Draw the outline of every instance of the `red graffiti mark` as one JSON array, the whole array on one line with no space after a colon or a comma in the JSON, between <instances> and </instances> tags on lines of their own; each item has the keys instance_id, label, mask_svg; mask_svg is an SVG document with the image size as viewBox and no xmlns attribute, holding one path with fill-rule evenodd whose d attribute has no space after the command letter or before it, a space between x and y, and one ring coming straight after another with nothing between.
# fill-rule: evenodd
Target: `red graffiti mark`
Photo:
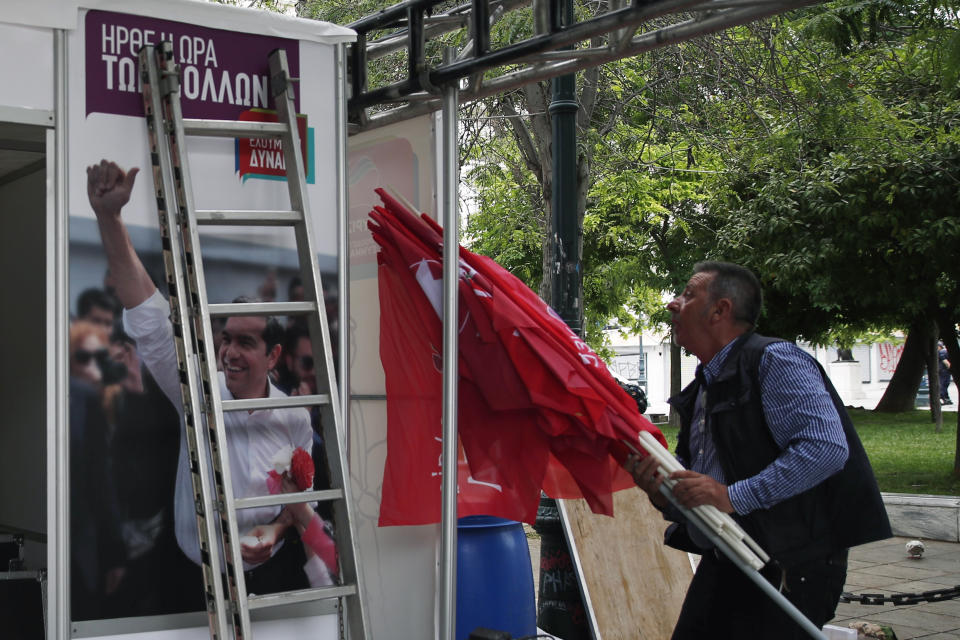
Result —
<instances>
[{"instance_id":1,"label":"red graffiti mark","mask_svg":"<svg viewBox=\"0 0 960 640\"><path fill-rule=\"evenodd\" d=\"M878 344L879 356L879 369L881 374L886 374L886 376L892 376L902 355L903 349L903 345L895 345L891 343L883 343Z\"/></svg>"},{"instance_id":2,"label":"red graffiti mark","mask_svg":"<svg viewBox=\"0 0 960 640\"><path fill-rule=\"evenodd\" d=\"M541 557L540 566L540 570L550 570L556 568L568 568L572 566L570 555L567 553L562 551L558 551L550 556Z\"/></svg>"}]
</instances>

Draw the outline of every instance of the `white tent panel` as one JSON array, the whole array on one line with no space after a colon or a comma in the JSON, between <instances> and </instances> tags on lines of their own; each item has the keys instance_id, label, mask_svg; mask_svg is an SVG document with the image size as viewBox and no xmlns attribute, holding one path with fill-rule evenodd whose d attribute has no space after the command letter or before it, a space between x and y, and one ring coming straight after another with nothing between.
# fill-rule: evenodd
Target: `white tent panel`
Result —
<instances>
[{"instance_id":1,"label":"white tent panel","mask_svg":"<svg viewBox=\"0 0 960 640\"><path fill-rule=\"evenodd\" d=\"M146 16L162 16L169 19L233 31L286 37L332 44L353 41L356 34L350 29L329 23L304 19L252 9L215 4L202 0L32 0L28 2L6 2L0 5L0 22L71 30L77 28L78 9L94 9Z\"/></svg>"},{"instance_id":2,"label":"white tent panel","mask_svg":"<svg viewBox=\"0 0 960 640\"><path fill-rule=\"evenodd\" d=\"M53 41L53 33L48 29L18 25L5 24L0 20L0 43L2 43L4 55L0 56L0 107L12 107L29 109L52 110L54 106ZM0 120L11 119L0 116Z\"/></svg>"}]
</instances>

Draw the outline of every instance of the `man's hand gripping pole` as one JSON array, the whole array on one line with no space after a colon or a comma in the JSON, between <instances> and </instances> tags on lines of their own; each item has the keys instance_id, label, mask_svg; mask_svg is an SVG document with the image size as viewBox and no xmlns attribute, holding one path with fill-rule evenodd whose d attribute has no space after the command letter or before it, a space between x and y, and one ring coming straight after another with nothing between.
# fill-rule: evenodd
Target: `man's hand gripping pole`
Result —
<instances>
[{"instance_id":1,"label":"man's hand gripping pole","mask_svg":"<svg viewBox=\"0 0 960 640\"><path fill-rule=\"evenodd\" d=\"M733 519L729 514L722 512L711 505L702 505L689 509L679 504L672 491L678 480L669 478L671 473L684 468L649 432L641 431L639 435L639 446L657 461L659 474L664 478L659 490L666 499L677 508L687 521L698 529L704 536L811 636L819 640L825 640L826 636L789 601L758 572L771 559L764 551ZM643 455L632 443L624 441L625 445L636 454Z\"/></svg>"}]
</instances>

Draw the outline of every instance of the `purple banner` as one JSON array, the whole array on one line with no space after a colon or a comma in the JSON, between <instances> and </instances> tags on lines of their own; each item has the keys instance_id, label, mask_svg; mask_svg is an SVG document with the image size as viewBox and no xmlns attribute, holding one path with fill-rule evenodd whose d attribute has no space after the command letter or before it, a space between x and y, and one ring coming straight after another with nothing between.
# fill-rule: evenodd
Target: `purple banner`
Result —
<instances>
[{"instance_id":1,"label":"purple banner","mask_svg":"<svg viewBox=\"0 0 960 640\"><path fill-rule=\"evenodd\" d=\"M138 69L138 52L143 45L171 41L180 71L183 115L188 118L235 120L241 112L253 108L274 109L268 85L268 54L279 47L286 50L291 76L299 77L299 42L295 40L215 29L184 23L119 13L91 10L85 16L86 115L96 112L119 115L144 116ZM295 83L296 106L299 113L299 93Z\"/></svg>"}]
</instances>

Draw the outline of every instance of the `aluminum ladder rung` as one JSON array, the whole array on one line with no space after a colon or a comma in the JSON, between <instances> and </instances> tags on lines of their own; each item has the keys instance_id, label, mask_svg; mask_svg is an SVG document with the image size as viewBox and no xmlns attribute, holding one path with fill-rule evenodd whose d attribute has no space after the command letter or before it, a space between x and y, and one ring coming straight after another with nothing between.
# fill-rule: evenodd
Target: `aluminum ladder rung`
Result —
<instances>
[{"instance_id":1,"label":"aluminum ladder rung","mask_svg":"<svg viewBox=\"0 0 960 640\"><path fill-rule=\"evenodd\" d=\"M157 200L171 303L171 316L181 374L184 406L191 409L186 424L202 557L204 588L208 598L208 621L212 637L222 640L252 640L250 610L336 598L341 637L366 640L368 626L358 568L350 481L344 449L335 374L330 357L332 347L312 231L305 170L288 61L284 48L273 51L268 60L278 122L263 122L183 119L173 44L165 41L157 48L146 46L140 58L155 184L160 196ZM320 501L331 509L340 579L345 584L260 595L247 593L237 516L237 510L300 504L312 506ZM211 384L219 375L209 344L214 342L212 318L266 316L293 316L306 320L316 372L317 394L232 400L223 399L219 384ZM308 413L321 429L330 489L289 493L235 497L228 448L231 435L225 428L224 413L268 409ZM307 301L209 304L199 230L199 226L287 227L294 231L300 275ZM289 210L254 211L221 209L196 210L185 136L272 139L269 147L284 150L289 206ZM312 447L304 438L298 446Z\"/></svg>"},{"instance_id":2,"label":"aluminum ladder rung","mask_svg":"<svg viewBox=\"0 0 960 640\"><path fill-rule=\"evenodd\" d=\"M298 407L307 407L322 406L330 403L330 394L308 394L310 395L228 400L220 401L223 412L245 410L250 411L266 409L272 409Z\"/></svg>"},{"instance_id":3,"label":"aluminum ladder rung","mask_svg":"<svg viewBox=\"0 0 960 640\"><path fill-rule=\"evenodd\" d=\"M196 210L196 219L198 224L206 226L230 225L239 226L293 226L303 220L302 212L296 211L284 211L280 210L272 211L220 210Z\"/></svg>"},{"instance_id":4,"label":"aluminum ladder rung","mask_svg":"<svg viewBox=\"0 0 960 640\"><path fill-rule=\"evenodd\" d=\"M324 587L261 595L248 595L248 606L250 610L330 599L356 595L357 590L355 585L349 584L348 585Z\"/></svg>"},{"instance_id":5,"label":"aluminum ladder rung","mask_svg":"<svg viewBox=\"0 0 960 640\"><path fill-rule=\"evenodd\" d=\"M220 120L183 119L183 130L185 135L215 137L242 138L279 138L287 132L287 124L276 122L235 121Z\"/></svg>"},{"instance_id":6,"label":"aluminum ladder rung","mask_svg":"<svg viewBox=\"0 0 960 640\"><path fill-rule=\"evenodd\" d=\"M330 489L328 490L309 491L243 498L234 499L234 508L239 509L272 506L310 502L328 502L345 498L341 489Z\"/></svg>"},{"instance_id":7,"label":"aluminum ladder rung","mask_svg":"<svg viewBox=\"0 0 960 640\"><path fill-rule=\"evenodd\" d=\"M245 303L210 304L208 307L210 316L214 318L236 316L275 316L302 315L314 312L317 307L313 302L252 302Z\"/></svg>"}]
</instances>

